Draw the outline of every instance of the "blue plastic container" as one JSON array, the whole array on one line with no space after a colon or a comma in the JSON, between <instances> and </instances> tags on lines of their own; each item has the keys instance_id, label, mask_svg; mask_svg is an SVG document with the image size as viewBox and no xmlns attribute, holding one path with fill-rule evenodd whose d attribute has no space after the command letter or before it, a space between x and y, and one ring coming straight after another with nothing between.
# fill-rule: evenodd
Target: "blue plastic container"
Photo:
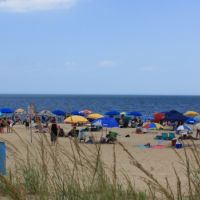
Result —
<instances>
[{"instance_id":1,"label":"blue plastic container","mask_svg":"<svg viewBox=\"0 0 200 200\"><path fill-rule=\"evenodd\" d=\"M176 143L175 147L177 148L175 149L179 149L182 148L182 144L180 143Z\"/></svg>"},{"instance_id":2,"label":"blue plastic container","mask_svg":"<svg viewBox=\"0 0 200 200\"><path fill-rule=\"evenodd\" d=\"M5 175L6 175L6 147L4 142L0 142L0 174Z\"/></svg>"}]
</instances>

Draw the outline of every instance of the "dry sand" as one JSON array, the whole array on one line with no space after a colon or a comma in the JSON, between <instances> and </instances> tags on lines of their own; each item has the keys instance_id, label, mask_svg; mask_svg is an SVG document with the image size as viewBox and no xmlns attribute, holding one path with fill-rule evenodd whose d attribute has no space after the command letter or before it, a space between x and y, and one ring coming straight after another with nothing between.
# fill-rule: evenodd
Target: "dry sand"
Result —
<instances>
[{"instance_id":1,"label":"dry sand","mask_svg":"<svg viewBox=\"0 0 200 200\"><path fill-rule=\"evenodd\" d=\"M173 165L179 173L181 177L182 185L185 185L186 179L184 175L184 171L182 165L178 162L180 161L171 145L171 141L163 141L162 144L166 147L162 149L142 149L137 145L149 143L152 145L156 145L159 142L153 139L159 132L150 133L144 134L136 134L135 129L129 128L119 128L117 129L111 129L119 133L118 139L138 161L158 179L161 183L165 184L165 177L169 178L169 181L173 188L176 188L176 179L174 174ZM140 179L141 176L144 177L144 174L133 166L132 165L128 156L123 150L119 144L116 144L117 176L123 181L122 171L126 173L139 189L143 189L145 187L145 183ZM112 169L113 165L113 145L109 144L102 144L102 157L105 163ZM3 133L5 134L0 134L0 138L9 142L15 145L18 149L22 149L22 145L18 136L14 133ZM30 131L28 131L21 125L16 125L14 128L19 135L25 140L30 141ZM61 136L58 140L59 145L63 146L66 150L70 150L71 146L70 145L69 138L61 138ZM14 164L13 159L13 155L7 150L7 169L12 168ZM81 144L82 146L86 145L91 151L91 152L95 149L95 145L89 144ZM65 132L69 130L71 126L62 124L61 126L64 128ZM184 151L185 150L181 149L176 150L182 155L184 155ZM34 133L33 129L33 139L38 138L38 133ZM198 148L200 141L194 141ZM93 134L100 135L101 132L97 133L93 132ZM26 155L25 149L23 150L24 156ZM129 133L130 137L124 137Z\"/></svg>"}]
</instances>

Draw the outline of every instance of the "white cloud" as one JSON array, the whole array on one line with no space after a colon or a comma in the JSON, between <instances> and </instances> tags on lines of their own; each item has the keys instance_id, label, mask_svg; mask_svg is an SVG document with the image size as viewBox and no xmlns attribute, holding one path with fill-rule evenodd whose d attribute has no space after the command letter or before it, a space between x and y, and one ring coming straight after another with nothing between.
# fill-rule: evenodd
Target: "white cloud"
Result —
<instances>
[{"instance_id":1,"label":"white cloud","mask_svg":"<svg viewBox=\"0 0 200 200\"><path fill-rule=\"evenodd\" d=\"M78 0L0 0L0 10L5 10L19 12L37 11L44 10L64 9L68 9L72 7L76 2Z\"/></svg>"},{"instance_id":2,"label":"white cloud","mask_svg":"<svg viewBox=\"0 0 200 200\"><path fill-rule=\"evenodd\" d=\"M111 67L115 66L115 62L111 60L103 60L99 62L98 65L98 66L103 67Z\"/></svg>"}]
</instances>

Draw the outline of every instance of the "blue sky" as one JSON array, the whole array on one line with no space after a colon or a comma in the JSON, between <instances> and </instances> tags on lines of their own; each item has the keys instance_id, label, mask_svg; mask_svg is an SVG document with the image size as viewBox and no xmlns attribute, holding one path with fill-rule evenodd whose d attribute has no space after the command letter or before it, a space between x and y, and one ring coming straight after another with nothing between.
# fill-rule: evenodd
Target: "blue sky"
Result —
<instances>
[{"instance_id":1,"label":"blue sky","mask_svg":"<svg viewBox=\"0 0 200 200\"><path fill-rule=\"evenodd\" d=\"M200 0L170 0L165 1L157 0L29 0L0 0L0 66L1 76L0 93L57 94L169 94L200 95L199 83L200 71L200 24Z\"/></svg>"}]
</instances>

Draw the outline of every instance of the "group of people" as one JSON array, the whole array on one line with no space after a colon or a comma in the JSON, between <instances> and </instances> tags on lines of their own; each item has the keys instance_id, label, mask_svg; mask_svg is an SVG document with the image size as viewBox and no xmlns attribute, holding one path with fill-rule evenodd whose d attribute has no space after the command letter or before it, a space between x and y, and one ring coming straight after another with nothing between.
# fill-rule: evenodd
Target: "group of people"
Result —
<instances>
[{"instance_id":1,"label":"group of people","mask_svg":"<svg viewBox=\"0 0 200 200\"><path fill-rule=\"evenodd\" d=\"M7 133L11 133L12 132L12 128L14 124L14 121L10 118L0 118L0 133L5 133L5 128Z\"/></svg>"}]
</instances>

